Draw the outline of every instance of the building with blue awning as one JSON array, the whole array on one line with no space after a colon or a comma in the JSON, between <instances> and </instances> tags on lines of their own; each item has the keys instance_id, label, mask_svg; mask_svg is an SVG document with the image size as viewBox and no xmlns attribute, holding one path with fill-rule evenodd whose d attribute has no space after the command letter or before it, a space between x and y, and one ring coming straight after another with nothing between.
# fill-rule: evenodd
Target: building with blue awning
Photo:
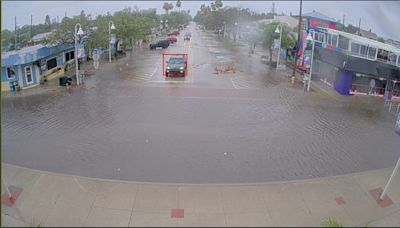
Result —
<instances>
[{"instance_id":1,"label":"building with blue awning","mask_svg":"<svg viewBox=\"0 0 400 228\"><path fill-rule=\"evenodd\" d=\"M27 47L17 50L2 53L2 62L1 91L15 91L16 87L24 88L28 88L39 84L41 81L63 75L64 71L63 65L68 62L73 62L74 58L74 44L64 44L53 46L46 46L42 44L38 44L38 45Z\"/></svg>"}]
</instances>

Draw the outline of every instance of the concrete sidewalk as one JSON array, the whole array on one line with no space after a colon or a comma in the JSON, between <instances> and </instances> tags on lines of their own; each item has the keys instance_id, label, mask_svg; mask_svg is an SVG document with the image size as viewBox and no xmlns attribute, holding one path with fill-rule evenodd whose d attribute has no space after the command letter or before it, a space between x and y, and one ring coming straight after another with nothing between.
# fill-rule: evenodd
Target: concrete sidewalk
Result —
<instances>
[{"instance_id":1,"label":"concrete sidewalk","mask_svg":"<svg viewBox=\"0 0 400 228\"><path fill-rule=\"evenodd\" d=\"M223 185L146 183L105 180L45 172L19 167L2 163L2 177L8 181L13 192L21 188L22 192L11 207L5 205L2 197L2 226L143 226L320 226L322 220L329 217L346 226L400 226L400 174L396 177L388 193L388 197L379 205L368 191L378 188L383 188L391 173L392 169L383 169L342 176L295 181L248 184L229 184ZM2 193L4 198L5 189L2 184Z\"/></svg>"}]
</instances>

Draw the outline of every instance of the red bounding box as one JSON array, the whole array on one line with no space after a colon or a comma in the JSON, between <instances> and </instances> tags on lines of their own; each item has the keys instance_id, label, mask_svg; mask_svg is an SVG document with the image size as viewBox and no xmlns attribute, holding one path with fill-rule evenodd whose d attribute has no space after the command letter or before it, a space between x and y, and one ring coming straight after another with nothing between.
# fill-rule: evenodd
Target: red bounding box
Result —
<instances>
[{"instance_id":1,"label":"red bounding box","mask_svg":"<svg viewBox=\"0 0 400 228\"><path fill-rule=\"evenodd\" d=\"M184 53L162 53L162 76L172 76L185 77L188 73L188 54ZM185 65L184 69L167 69L167 68L169 64L165 64L168 60L174 57L175 56L182 56L184 59Z\"/></svg>"}]
</instances>

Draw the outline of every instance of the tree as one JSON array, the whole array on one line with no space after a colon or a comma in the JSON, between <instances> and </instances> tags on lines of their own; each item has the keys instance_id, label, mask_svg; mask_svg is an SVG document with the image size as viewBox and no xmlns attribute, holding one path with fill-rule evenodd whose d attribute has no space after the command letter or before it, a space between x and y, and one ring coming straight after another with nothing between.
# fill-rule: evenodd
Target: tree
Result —
<instances>
[{"instance_id":1,"label":"tree","mask_svg":"<svg viewBox=\"0 0 400 228\"><path fill-rule=\"evenodd\" d=\"M165 2L163 6L163 8L166 12L166 15L168 15L169 11L173 9L173 5L174 4L170 3Z\"/></svg>"},{"instance_id":2,"label":"tree","mask_svg":"<svg viewBox=\"0 0 400 228\"><path fill-rule=\"evenodd\" d=\"M6 49L7 46L11 48L9 49L13 49L14 41L14 33L9 30L5 29L7 30L2 30L1 35L2 50Z\"/></svg>"},{"instance_id":3,"label":"tree","mask_svg":"<svg viewBox=\"0 0 400 228\"><path fill-rule=\"evenodd\" d=\"M262 34L261 36L263 47L268 49L269 50L270 60L270 66L272 63L272 50L273 40L275 39L279 39L279 33L275 33L276 27L277 29L278 23L274 22L269 24L261 26ZM282 36L281 47L286 49L289 48L293 47L294 43L295 42L286 35L290 30L289 26L283 25L282 28Z\"/></svg>"},{"instance_id":4,"label":"tree","mask_svg":"<svg viewBox=\"0 0 400 228\"><path fill-rule=\"evenodd\" d=\"M213 2L210 4L211 8L212 11L216 11L216 7L214 3Z\"/></svg>"},{"instance_id":5,"label":"tree","mask_svg":"<svg viewBox=\"0 0 400 228\"><path fill-rule=\"evenodd\" d=\"M182 0L177 0L176 5L176 7L178 7L180 13L181 1Z\"/></svg>"},{"instance_id":6,"label":"tree","mask_svg":"<svg viewBox=\"0 0 400 228\"><path fill-rule=\"evenodd\" d=\"M48 26L48 31L52 30L51 29L51 23L50 16L48 15L46 15L45 20L45 25Z\"/></svg>"},{"instance_id":7,"label":"tree","mask_svg":"<svg viewBox=\"0 0 400 228\"><path fill-rule=\"evenodd\" d=\"M215 6L218 10L222 8L223 6L222 0L216 0L215 2Z\"/></svg>"}]
</instances>

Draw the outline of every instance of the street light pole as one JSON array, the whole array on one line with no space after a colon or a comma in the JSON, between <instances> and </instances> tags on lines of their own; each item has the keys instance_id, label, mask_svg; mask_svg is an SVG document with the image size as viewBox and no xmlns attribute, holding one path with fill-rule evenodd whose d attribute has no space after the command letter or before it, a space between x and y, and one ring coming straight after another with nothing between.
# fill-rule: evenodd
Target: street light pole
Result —
<instances>
[{"instance_id":1,"label":"street light pole","mask_svg":"<svg viewBox=\"0 0 400 228\"><path fill-rule=\"evenodd\" d=\"M381 200L383 200L386 193L388 189L388 188L392 182L394 177L396 174L400 166L400 156L391 175L384 189L379 198Z\"/></svg>"},{"instance_id":2,"label":"street light pole","mask_svg":"<svg viewBox=\"0 0 400 228\"><path fill-rule=\"evenodd\" d=\"M225 39L226 27L226 22L224 20L224 29L223 36Z\"/></svg>"},{"instance_id":3,"label":"street light pole","mask_svg":"<svg viewBox=\"0 0 400 228\"><path fill-rule=\"evenodd\" d=\"M114 23L111 21L109 21L109 63L111 63L111 29L115 29Z\"/></svg>"},{"instance_id":4,"label":"street light pole","mask_svg":"<svg viewBox=\"0 0 400 228\"><path fill-rule=\"evenodd\" d=\"M310 68L310 74L308 78L307 92L311 91L310 90L310 87L312 75L313 65L313 58L314 52L315 42L311 36L310 33L307 38L308 41L309 39L312 43L311 59ZM308 38L310 37L311 39Z\"/></svg>"},{"instance_id":5,"label":"street light pole","mask_svg":"<svg viewBox=\"0 0 400 228\"><path fill-rule=\"evenodd\" d=\"M301 29L302 13L302 0L300 0L300 12L299 16L298 31L298 37L297 48L295 53L294 66L293 70L292 77L295 77L296 68L297 64L298 54L300 43L300 33Z\"/></svg>"},{"instance_id":6,"label":"street light pole","mask_svg":"<svg viewBox=\"0 0 400 228\"><path fill-rule=\"evenodd\" d=\"M84 34L82 28L81 24L79 23L78 22L75 26L75 34L74 32L75 38L75 52L74 56L75 58L76 74L77 85L79 86L80 82L78 67L78 57L77 42L78 44L77 38L78 40L78 35L82 35ZM79 31L76 30L78 30L77 28L79 24Z\"/></svg>"},{"instance_id":7,"label":"street light pole","mask_svg":"<svg viewBox=\"0 0 400 228\"><path fill-rule=\"evenodd\" d=\"M280 24L278 24L277 28L276 27L275 33L279 33L278 32L280 33L280 43L278 52L277 65L277 70L279 66L280 55L281 47L282 47L281 43L282 37L282 31L283 33L282 29L282 25ZM281 29L279 30L278 29L279 27Z\"/></svg>"},{"instance_id":8,"label":"street light pole","mask_svg":"<svg viewBox=\"0 0 400 228\"><path fill-rule=\"evenodd\" d=\"M237 32L238 34L237 28L238 24L239 23L235 22L235 31L234 42L236 42L237 38Z\"/></svg>"}]
</instances>

